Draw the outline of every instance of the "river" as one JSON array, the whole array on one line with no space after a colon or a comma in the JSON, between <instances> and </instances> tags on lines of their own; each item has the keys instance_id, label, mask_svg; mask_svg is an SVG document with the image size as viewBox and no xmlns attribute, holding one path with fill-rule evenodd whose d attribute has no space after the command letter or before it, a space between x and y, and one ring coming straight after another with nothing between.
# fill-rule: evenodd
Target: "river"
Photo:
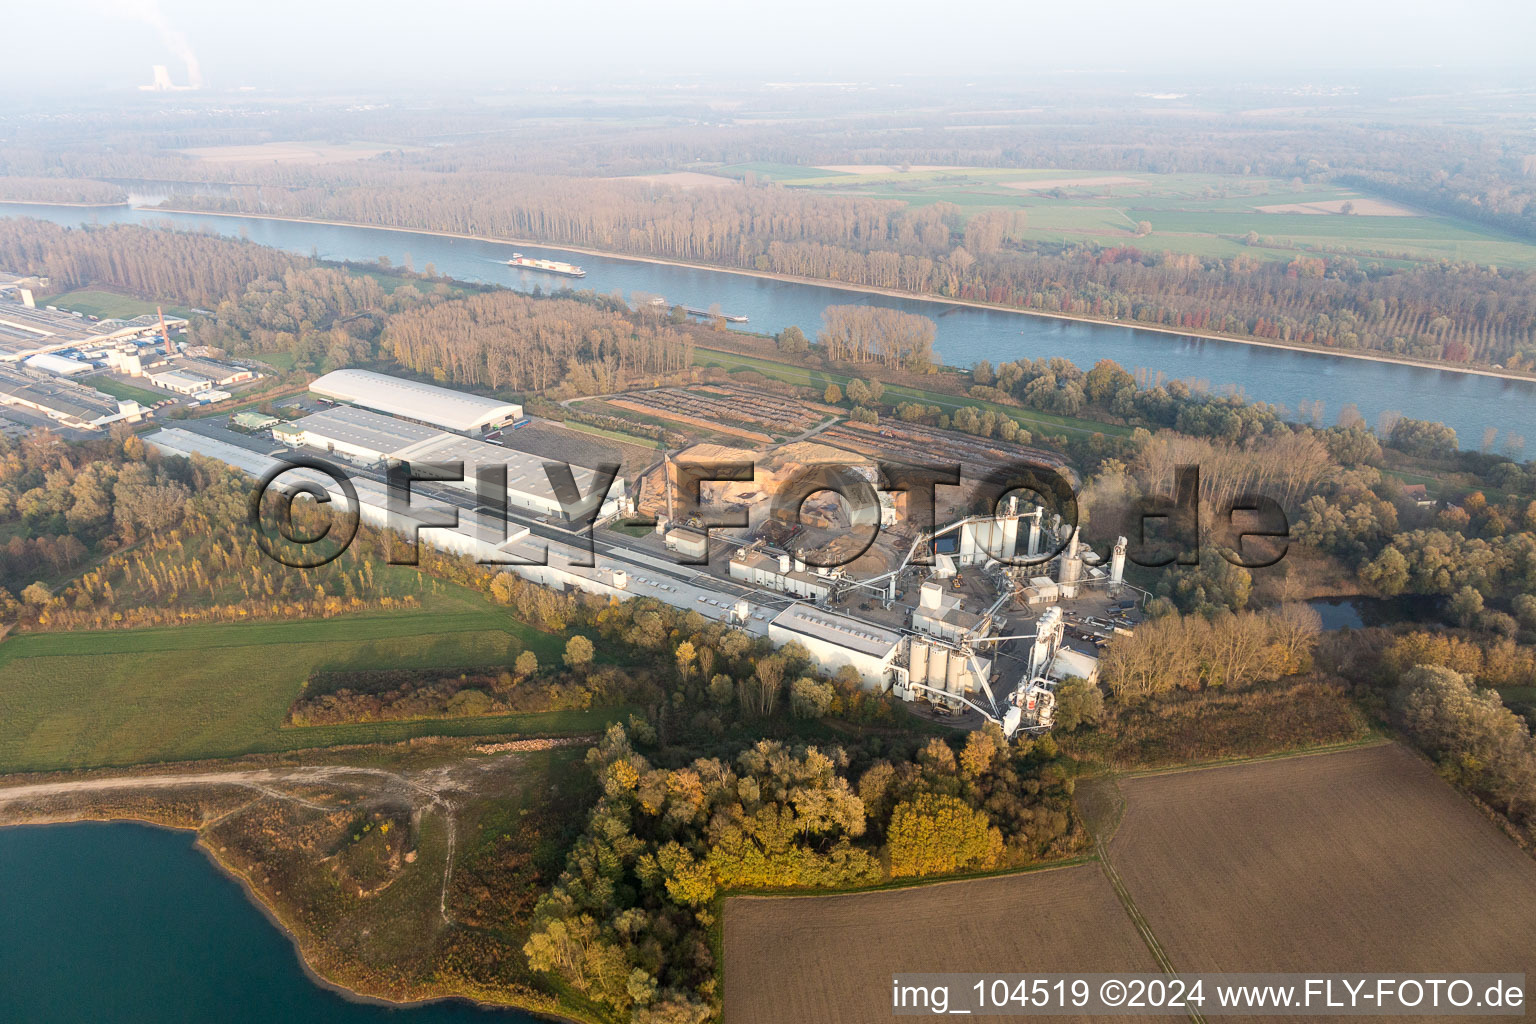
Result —
<instances>
[{"instance_id":1,"label":"river","mask_svg":"<svg viewBox=\"0 0 1536 1024\"><path fill-rule=\"evenodd\" d=\"M127 823L0 827L0 1020L41 1024L159 1024L168 1020L247 1024L535 1024L535 1018L519 1012L485 1010L464 1002L440 1002L404 1009L353 1001L314 983L303 970L293 945L246 896L242 888L195 848L193 834Z\"/></svg>"},{"instance_id":2,"label":"river","mask_svg":"<svg viewBox=\"0 0 1536 1024\"><path fill-rule=\"evenodd\" d=\"M550 247L518 246L375 228L345 227L250 218L171 214L139 207L90 208L0 204L0 216L32 216L66 224L93 222L168 223L246 237L266 245L337 260L368 261L383 257L421 269L431 262L439 273L466 281L494 283L522 290L571 286L605 292L660 294L670 303L705 308L717 303L723 313L750 317L745 329L772 333L794 323L814 335L829 304L873 303L930 316L938 323L936 350L946 363L964 367L984 358L996 363L1024 357L1063 356L1085 368L1105 357L1133 370L1144 367L1167 377L1203 381L1214 391L1236 390L1249 398L1296 410L1304 403L1323 403L1323 422L1330 425L1350 402L1374 425L1385 411L1450 424L1466 448L1480 446L1489 427L1499 431L1494 451L1512 437L1529 439L1533 448L1520 457L1536 456L1536 382L1296 351L896 297L730 273L571 253ZM503 265L513 250L581 264L588 275L578 282Z\"/></svg>"}]
</instances>

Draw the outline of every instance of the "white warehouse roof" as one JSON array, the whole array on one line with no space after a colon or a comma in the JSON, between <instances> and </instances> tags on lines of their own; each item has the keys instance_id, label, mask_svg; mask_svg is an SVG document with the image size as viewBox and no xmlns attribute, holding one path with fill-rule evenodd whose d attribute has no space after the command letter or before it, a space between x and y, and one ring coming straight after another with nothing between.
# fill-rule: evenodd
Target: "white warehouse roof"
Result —
<instances>
[{"instance_id":1,"label":"white warehouse roof","mask_svg":"<svg viewBox=\"0 0 1536 1024\"><path fill-rule=\"evenodd\" d=\"M92 364L54 354L38 354L25 360L25 365L31 368L42 370L51 373L68 376L86 372L92 369Z\"/></svg>"},{"instance_id":2,"label":"white warehouse roof","mask_svg":"<svg viewBox=\"0 0 1536 1024\"><path fill-rule=\"evenodd\" d=\"M337 407L303 417L291 423L291 427L305 431L315 440L333 442L372 453L374 457L381 460L392 457L398 452L426 440L447 436L440 430L401 420L361 408Z\"/></svg>"},{"instance_id":3,"label":"white warehouse roof","mask_svg":"<svg viewBox=\"0 0 1536 1024\"><path fill-rule=\"evenodd\" d=\"M452 434L438 434L431 438L393 453L392 457L410 463L429 463L462 462L465 480L456 482L446 482L447 486L465 490L474 490L476 470L482 466L500 464L506 467L508 491L515 495L523 495L547 513L560 514L562 506L549 480L544 464L554 461L474 439ZM589 497L596 484L596 471L570 464L573 481L584 499ZM616 477L607 500L612 501L624 493L623 477Z\"/></svg>"},{"instance_id":4,"label":"white warehouse roof","mask_svg":"<svg viewBox=\"0 0 1536 1024\"><path fill-rule=\"evenodd\" d=\"M773 619L770 625L836 645L882 660L891 654L902 639L899 633L874 624L802 603L796 603L787 608Z\"/></svg>"},{"instance_id":5,"label":"white warehouse roof","mask_svg":"<svg viewBox=\"0 0 1536 1024\"><path fill-rule=\"evenodd\" d=\"M522 414L522 407L516 404L365 370L341 369L321 376L310 385L310 391L321 396L460 432L478 432L488 425L515 419Z\"/></svg>"}]
</instances>

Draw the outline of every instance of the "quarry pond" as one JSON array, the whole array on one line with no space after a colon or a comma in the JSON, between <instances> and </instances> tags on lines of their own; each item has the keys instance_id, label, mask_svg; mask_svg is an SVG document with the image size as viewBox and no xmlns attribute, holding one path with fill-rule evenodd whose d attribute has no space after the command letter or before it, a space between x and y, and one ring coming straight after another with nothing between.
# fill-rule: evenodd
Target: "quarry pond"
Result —
<instances>
[{"instance_id":1,"label":"quarry pond","mask_svg":"<svg viewBox=\"0 0 1536 1024\"><path fill-rule=\"evenodd\" d=\"M1536 382L1194 337L877 294L729 272L576 253L552 247L520 245L406 231L246 217L172 213L134 206L91 208L0 203L0 216L30 216L65 224L125 222L201 229L333 260L364 262L383 258L468 281L497 284L524 291L572 286L599 292L661 296L668 302L748 318L740 329L772 334L793 323L812 335L820 328L825 307L840 304L876 304L925 315L938 322L935 349L947 364L966 367L983 358L995 363L1022 358L1064 356L1086 369L1099 359L1113 359L1129 370L1198 381L1218 393L1229 390L1295 411L1304 403L1322 403L1321 423L1328 426L1351 403L1373 425L1385 411L1445 423L1455 428L1463 447L1479 447L1490 429L1498 431L1491 450L1500 451L1511 437L1529 440L1519 459L1536 454ZM513 252L579 264L587 273L580 281L506 266Z\"/></svg>"},{"instance_id":2,"label":"quarry pond","mask_svg":"<svg viewBox=\"0 0 1536 1024\"><path fill-rule=\"evenodd\" d=\"M316 983L307 975L291 942L244 893L241 886L195 847L192 833L123 822L0 827L0 977L4 979L6 1019L41 1024L81 1021L148 1024L171 1020L223 1021L229 1024L383 1024L392 1020L414 1024L535 1024L536 1018L519 1012L483 1009L464 1002L442 1002L403 1008L354 1001Z\"/></svg>"}]
</instances>

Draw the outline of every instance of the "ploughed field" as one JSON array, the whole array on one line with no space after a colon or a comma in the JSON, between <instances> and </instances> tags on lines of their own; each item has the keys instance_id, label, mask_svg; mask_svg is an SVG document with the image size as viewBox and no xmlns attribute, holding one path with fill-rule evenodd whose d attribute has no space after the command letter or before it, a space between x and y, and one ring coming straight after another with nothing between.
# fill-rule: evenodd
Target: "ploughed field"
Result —
<instances>
[{"instance_id":1,"label":"ploughed field","mask_svg":"<svg viewBox=\"0 0 1536 1024\"><path fill-rule=\"evenodd\" d=\"M1536 972L1536 864L1415 755L1396 744L1137 778L1122 782L1127 807L1109 854L1142 913L1177 969L1184 971L1401 971Z\"/></svg>"},{"instance_id":2,"label":"ploughed field","mask_svg":"<svg viewBox=\"0 0 1536 1024\"><path fill-rule=\"evenodd\" d=\"M725 910L725 1020L733 1024L775 1024L793 1020L826 1024L882 1024L891 1020L891 977L896 972L1156 971L1156 965L1099 868L1092 863L1053 870L896 890L835 896L775 898L739 897L728 901Z\"/></svg>"},{"instance_id":3,"label":"ploughed field","mask_svg":"<svg viewBox=\"0 0 1536 1024\"><path fill-rule=\"evenodd\" d=\"M1522 972L1536 977L1536 863L1416 756L1395 743L1326 753L1122 779L1125 812L1107 850L1128 894L1175 969L1182 972ZM738 898L728 901L724 919L726 1019L734 1024L803 1019L846 1024L889 1020L891 975L900 972L1154 972L1159 970L1098 865L1088 864L1058 870L857 895L809 898Z\"/></svg>"}]
</instances>

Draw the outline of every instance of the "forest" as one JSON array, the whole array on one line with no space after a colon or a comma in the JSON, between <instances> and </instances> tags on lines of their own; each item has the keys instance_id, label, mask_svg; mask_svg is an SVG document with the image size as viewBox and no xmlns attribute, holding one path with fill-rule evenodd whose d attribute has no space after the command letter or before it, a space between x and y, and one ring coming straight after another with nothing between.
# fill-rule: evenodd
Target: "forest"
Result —
<instances>
[{"instance_id":1,"label":"forest","mask_svg":"<svg viewBox=\"0 0 1536 1024\"><path fill-rule=\"evenodd\" d=\"M532 297L499 290L393 317L384 333L382 347L399 364L416 373L458 385L476 385L519 392L545 392L568 380L574 394L597 394L619 390L629 381L675 375L693 365L693 339L661 322L638 322L625 306L594 298Z\"/></svg>"},{"instance_id":2,"label":"forest","mask_svg":"<svg viewBox=\"0 0 1536 1024\"><path fill-rule=\"evenodd\" d=\"M1331 348L1369 351L1457 363L1502 364L1514 369L1536 369L1536 277L1529 271L1446 263L1406 267L1345 256L1299 255L1287 262L1249 256L1202 257L1128 244L1111 248L1009 241L1006 230L969 230L959 207L941 202L918 208L894 201L808 194L774 187L680 190L638 182L529 177L491 187L488 178L421 173L406 183L372 182L350 188L280 189L177 199L185 208L264 213L567 244L1059 313Z\"/></svg>"},{"instance_id":3,"label":"forest","mask_svg":"<svg viewBox=\"0 0 1536 1024\"><path fill-rule=\"evenodd\" d=\"M651 1024L711 1020L720 998L708 932L718 915L716 897L724 891L859 887L889 879L985 871L1082 850L1087 838L1070 814L1067 789L1044 748L1008 747L994 732L971 732L958 751L946 740L906 741L893 750L873 739L861 745L821 747L762 739L730 757L700 757L665 768L637 751L624 727L614 726L587 759L603 791L556 884L534 909L534 930L524 948L530 964L624 1019ZM648 726L638 722L637 736L648 738Z\"/></svg>"},{"instance_id":4,"label":"forest","mask_svg":"<svg viewBox=\"0 0 1536 1024\"><path fill-rule=\"evenodd\" d=\"M147 178L174 192L173 207L316 218L570 245L1166 328L1531 372L1536 370L1536 271L1465 260L1408 258L1387 251L1300 251L1240 231L1210 255L1169 247L1137 227L1121 244L1024 236L1031 210L975 204L975 197L807 190L784 184L833 166L1047 169L1227 176L1204 186L1209 195L1239 194L1258 181L1289 183L1295 189L1343 186L1486 226L1505 238L1536 239L1536 167L1520 117L1475 105L1440 124L1412 117L1375 94L1341 114L1324 101L1268 113L1260 130L1219 101L1139 117L1135 98L1086 84L1052 86L1053 105L1021 112L987 89L961 98L939 91L901 114L902 133L857 103L836 117L821 101L789 102L790 117L717 124L676 98L652 101L682 117L664 126L587 122L581 132L561 132L533 115L446 104L430 110L372 109L342 115L324 108L220 114L86 116L94 131L56 133L45 120L17 124L0 159L0 180L15 198L114 201L122 189L101 179ZM388 138L401 146L370 159L311 164L206 161L181 152L183 147L268 142L286 139ZM673 188L665 173L682 170L714 172L730 187ZM962 132L951 129L976 103L1005 104ZM741 109L778 109L785 99L746 95ZM1150 213L1180 210L1175 199L1153 202ZM23 264L0 245L0 266Z\"/></svg>"}]
</instances>

